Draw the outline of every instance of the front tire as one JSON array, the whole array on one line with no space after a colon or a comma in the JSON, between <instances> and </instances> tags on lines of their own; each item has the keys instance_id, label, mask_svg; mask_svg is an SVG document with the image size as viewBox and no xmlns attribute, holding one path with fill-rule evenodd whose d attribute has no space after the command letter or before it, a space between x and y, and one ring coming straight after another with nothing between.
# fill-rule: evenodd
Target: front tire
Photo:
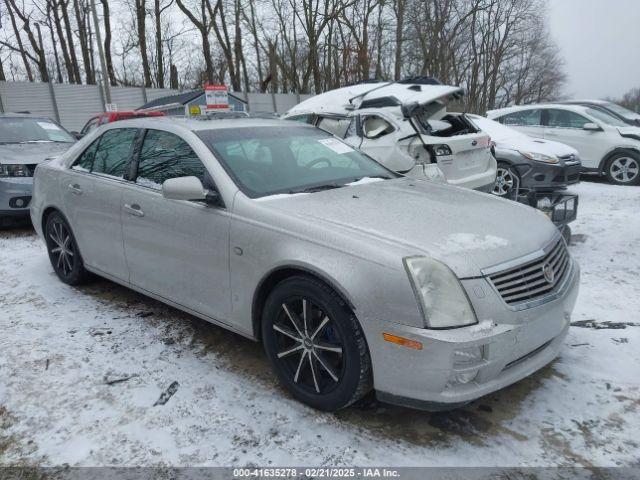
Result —
<instances>
[{"instance_id":1,"label":"front tire","mask_svg":"<svg viewBox=\"0 0 640 480\"><path fill-rule=\"evenodd\" d=\"M508 198L514 197L516 188L520 183L520 178L518 172L509 164L502 161L498 163L496 175L496 184L495 182L493 193L498 196Z\"/></svg>"},{"instance_id":2,"label":"front tire","mask_svg":"<svg viewBox=\"0 0 640 480\"><path fill-rule=\"evenodd\" d=\"M636 185L640 184L640 155L631 151L617 153L608 160L605 166L605 174L609 182L618 185Z\"/></svg>"},{"instance_id":3,"label":"front tire","mask_svg":"<svg viewBox=\"0 0 640 480\"><path fill-rule=\"evenodd\" d=\"M54 212L48 216L45 227L45 236L47 249L51 263L55 272L61 281L69 285L75 286L86 282L89 275L85 268L76 242L70 227L64 217L58 212Z\"/></svg>"},{"instance_id":4,"label":"front tire","mask_svg":"<svg viewBox=\"0 0 640 480\"><path fill-rule=\"evenodd\" d=\"M325 284L315 278L304 276L295 276L285 280L276 286L266 301L262 317L262 335L264 347L273 369L283 386L298 400L320 410L335 411L348 406L361 398L372 389L371 362L364 335L356 318L340 296Z\"/></svg>"}]
</instances>

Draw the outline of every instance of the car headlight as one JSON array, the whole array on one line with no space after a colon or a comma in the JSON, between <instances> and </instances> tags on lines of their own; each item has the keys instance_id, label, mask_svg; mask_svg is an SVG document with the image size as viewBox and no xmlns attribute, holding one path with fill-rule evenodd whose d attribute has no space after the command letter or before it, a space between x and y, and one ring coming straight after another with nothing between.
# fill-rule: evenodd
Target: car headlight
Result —
<instances>
[{"instance_id":1,"label":"car headlight","mask_svg":"<svg viewBox=\"0 0 640 480\"><path fill-rule=\"evenodd\" d=\"M434 145L432 146L433 150L434 151L436 156L445 156L452 155L452 152L449 146L445 144L437 144L439 145Z\"/></svg>"},{"instance_id":2,"label":"car headlight","mask_svg":"<svg viewBox=\"0 0 640 480\"><path fill-rule=\"evenodd\" d=\"M556 164L559 163L559 159L556 157L534 152L519 151L520 154L527 158L531 160L552 164Z\"/></svg>"},{"instance_id":3,"label":"car headlight","mask_svg":"<svg viewBox=\"0 0 640 480\"><path fill-rule=\"evenodd\" d=\"M0 177L30 177L31 173L27 165L21 164L0 164Z\"/></svg>"},{"instance_id":4,"label":"car headlight","mask_svg":"<svg viewBox=\"0 0 640 480\"><path fill-rule=\"evenodd\" d=\"M406 257L403 261L428 328L439 329L461 327L477 323L477 319L465 292L460 282L453 272L444 264L436 260L426 257Z\"/></svg>"}]
</instances>

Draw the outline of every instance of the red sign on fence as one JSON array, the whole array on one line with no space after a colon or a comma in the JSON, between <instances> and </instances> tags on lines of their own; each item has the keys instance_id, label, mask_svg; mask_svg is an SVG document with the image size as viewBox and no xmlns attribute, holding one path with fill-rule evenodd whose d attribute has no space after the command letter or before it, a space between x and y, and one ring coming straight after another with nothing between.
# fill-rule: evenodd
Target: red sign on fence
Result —
<instances>
[{"instance_id":1,"label":"red sign on fence","mask_svg":"<svg viewBox=\"0 0 640 480\"><path fill-rule=\"evenodd\" d=\"M227 110L230 108L228 100L228 90L226 85L205 84L206 105L207 110Z\"/></svg>"}]
</instances>

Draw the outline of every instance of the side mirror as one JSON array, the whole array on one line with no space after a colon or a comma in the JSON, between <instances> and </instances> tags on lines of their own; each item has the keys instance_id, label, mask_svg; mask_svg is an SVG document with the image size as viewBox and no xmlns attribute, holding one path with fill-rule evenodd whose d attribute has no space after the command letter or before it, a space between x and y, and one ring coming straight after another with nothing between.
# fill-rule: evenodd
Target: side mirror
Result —
<instances>
[{"instance_id":1,"label":"side mirror","mask_svg":"<svg viewBox=\"0 0 640 480\"><path fill-rule=\"evenodd\" d=\"M77 131L70 131L71 135L77 140L81 140L79 139L83 138L84 134L81 133Z\"/></svg>"},{"instance_id":2,"label":"side mirror","mask_svg":"<svg viewBox=\"0 0 640 480\"><path fill-rule=\"evenodd\" d=\"M591 122L587 123L586 122L583 126L583 130L592 131L600 131L602 130L600 126L595 123Z\"/></svg>"},{"instance_id":3,"label":"side mirror","mask_svg":"<svg viewBox=\"0 0 640 480\"><path fill-rule=\"evenodd\" d=\"M163 182L162 189L162 193L165 198L175 200L200 201L206 201L209 193L204 188L200 180L194 176L189 176L185 177L178 177L169 179Z\"/></svg>"}]
</instances>

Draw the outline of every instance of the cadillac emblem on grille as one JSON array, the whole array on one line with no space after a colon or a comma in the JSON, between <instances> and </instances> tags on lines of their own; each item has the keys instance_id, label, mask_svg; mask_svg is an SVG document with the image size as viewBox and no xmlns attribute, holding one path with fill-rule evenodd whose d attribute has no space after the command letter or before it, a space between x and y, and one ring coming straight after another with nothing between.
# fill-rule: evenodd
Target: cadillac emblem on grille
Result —
<instances>
[{"instance_id":1,"label":"cadillac emblem on grille","mask_svg":"<svg viewBox=\"0 0 640 480\"><path fill-rule=\"evenodd\" d=\"M555 280L555 273L553 268L550 263L545 263L542 268L542 272L544 276L544 278L549 284L553 284Z\"/></svg>"}]
</instances>

